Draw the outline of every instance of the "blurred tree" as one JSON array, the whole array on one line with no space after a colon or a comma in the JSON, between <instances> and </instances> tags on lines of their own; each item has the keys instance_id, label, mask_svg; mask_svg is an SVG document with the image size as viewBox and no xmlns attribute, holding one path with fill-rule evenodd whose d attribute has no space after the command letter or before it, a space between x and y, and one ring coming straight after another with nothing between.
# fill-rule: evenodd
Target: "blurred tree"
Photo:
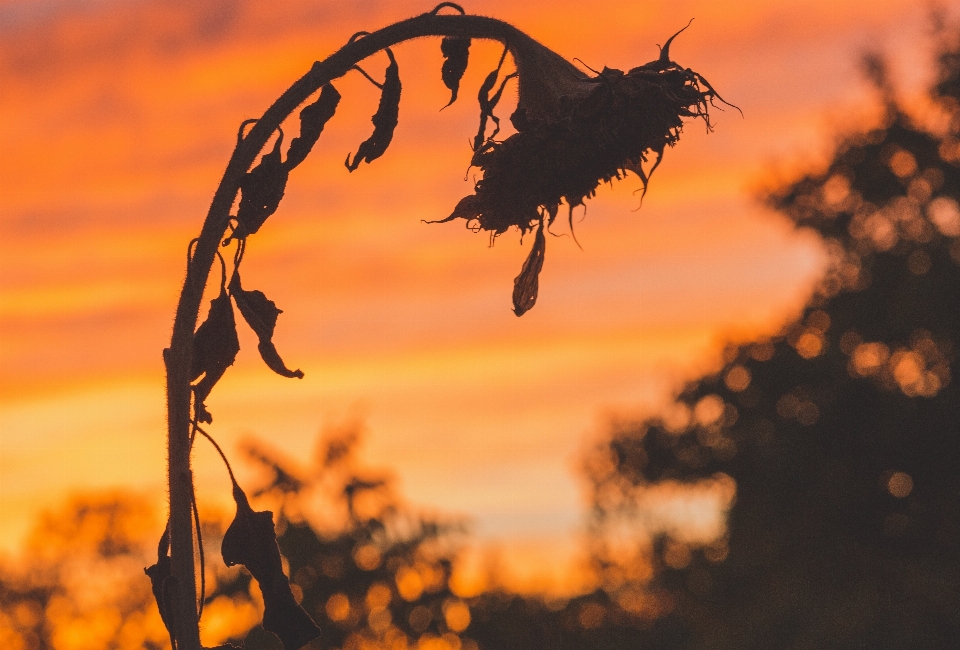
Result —
<instances>
[{"instance_id":1,"label":"blurred tree","mask_svg":"<svg viewBox=\"0 0 960 650\"><path fill-rule=\"evenodd\" d=\"M957 367L960 331L960 40L941 29L937 76L932 95L940 117L921 127L902 110L879 56L865 58L865 71L882 96L885 115L880 127L841 138L827 167L768 194L768 202L798 225L819 233L831 258L828 271L801 316L771 339L727 348L720 371L687 385L668 414L656 419L618 424L587 458L586 469L592 485L597 565L614 600L665 589L659 600L687 638L671 648L956 648L960 634L960 389ZM647 548L633 546L633 563L615 550L619 530L636 523L645 491L670 482L728 481L736 480L736 494L725 537L710 544L690 544L667 534ZM652 563L654 577L627 575L636 562Z\"/></svg>"},{"instance_id":2,"label":"blurred tree","mask_svg":"<svg viewBox=\"0 0 960 650\"><path fill-rule=\"evenodd\" d=\"M154 603L149 583L141 573L150 556L144 533L155 528L157 520L150 508L140 499L130 495L112 494L77 496L59 510L43 514L24 546L22 559L16 563L7 562L0 569L0 646L6 650L39 650L49 648L60 650L158 650L169 646L169 637Z\"/></svg>"},{"instance_id":3,"label":"blurred tree","mask_svg":"<svg viewBox=\"0 0 960 650\"><path fill-rule=\"evenodd\" d=\"M274 506L278 541L295 596L323 629L322 637L308 647L343 648L406 648L419 640L423 648L472 650L477 643L459 636L470 623L470 608L449 588L459 523L422 518L401 507L387 475L359 467L356 454L360 425L348 425L325 437L319 447L316 466L311 470L297 468L256 444L248 445L246 453L266 471L266 481L253 495ZM221 599L256 602L259 598L249 574L245 570L219 582L206 600L212 604ZM244 649L281 648L278 640L257 625L243 640ZM242 633L232 640L239 643Z\"/></svg>"},{"instance_id":4,"label":"blurred tree","mask_svg":"<svg viewBox=\"0 0 960 650\"><path fill-rule=\"evenodd\" d=\"M451 582L462 524L417 516L401 505L386 474L360 467L355 450L361 437L359 425L351 424L329 433L320 443L314 469L296 468L255 444L247 447L248 456L266 469L266 480L255 495L276 510L278 540L297 599L322 627L322 636L308 647L341 648L345 650L477 650L483 648L506 650L634 648L640 635L649 635L650 620L610 608L608 595L600 591L560 603L520 595L498 588L467 599L458 596ZM207 595L208 609L229 598L234 609L260 600L246 571L217 579L215 589ZM247 650L280 650L279 641L257 626L230 639Z\"/></svg>"},{"instance_id":5,"label":"blurred tree","mask_svg":"<svg viewBox=\"0 0 960 650\"><path fill-rule=\"evenodd\" d=\"M655 609L642 616L611 606L609 596L601 590L563 602L519 595L500 587L465 599L453 589L453 572L463 524L418 516L397 497L387 474L362 467L357 457L361 426L352 422L327 434L321 441L313 468L300 468L253 442L245 447L246 454L264 470L260 488L253 493L257 506L273 508L279 544L296 599L321 624L322 636L306 647L351 650L530 650L635 648L638 639L650 638ZM22 562L0 564L0 648L15 650L165 650L170 640L151 597L149 580L136 577L156 552L156 540L149 539L157 520L146 502L130 494L109 493L73 499L57 512L44 515L29 539ZM264 604L256 582L243 567L225 567L218 559L225 517L208 516L202 530L206 559L206 591L202 635L208 647L233 642L248 650L280 650L280 640L260 626Z\"/></svg>"}]
</instances>

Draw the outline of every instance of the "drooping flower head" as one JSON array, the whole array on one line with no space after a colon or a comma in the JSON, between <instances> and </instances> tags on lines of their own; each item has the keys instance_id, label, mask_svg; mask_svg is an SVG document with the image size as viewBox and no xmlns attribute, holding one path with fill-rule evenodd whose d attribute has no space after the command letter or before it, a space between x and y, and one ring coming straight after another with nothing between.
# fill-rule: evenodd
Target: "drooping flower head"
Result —
<instances>
[{"instance_id":1,"label":"drooping flower head","mask_svg":"<svg viewBox=\"0 0 960 650\"><path fill-rule=\"evenodd\" d=\"M494 237L515 226L523 233L553 223L563 202L571 210L593 196L600 183L623 178L628 170L638 175L645 193L650 174L661 162L665 148L678 142L684 118L702 118L710 128L708 109L715 98L723 101L702 76L669 60L669 46L676 34L667 41L656 60L625 72L607 67L591 78L552 52L532 41L511 48L518 66L520 93L518 107L510 118L518 132L500 142L490 137L476 148L471 164L483 170L483 177L475 183L474 193L462 199L443 222L463 217L471 228L488 231ZM514 306L518 316L533 306L536 299L536 277L542 264L544 239L539 235L522 273L515 281Z\"/></svg>"}]
</instances>

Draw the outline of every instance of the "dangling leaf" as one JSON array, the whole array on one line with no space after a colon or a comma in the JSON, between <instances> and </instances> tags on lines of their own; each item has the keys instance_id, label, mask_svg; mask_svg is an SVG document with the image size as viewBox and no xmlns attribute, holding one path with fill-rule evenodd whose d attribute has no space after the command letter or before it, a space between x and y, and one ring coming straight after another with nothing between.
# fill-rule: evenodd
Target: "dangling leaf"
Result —
<instances>
[{"instance_id":1,"label":"dangling leaf","mask_svg":"<svg viewBox=\"0 0 960 650\"><path fill-rule=\"evenodd\" d=\"M514 312L519 317L534 306L538 295L538 277L543 265L545 249L544 222L541 220L531 252L524 263L521 271L514 281L515 286L513 293Z\"/></svg>"},{"instance_id":2,"label":"dangling leaf","mask_svg":"<svg viewBox=\"0 0 960 650\"><path fill-rule=\"evenodd\" d=\"M278 353L272 340L278 316L282 311L259 290L247 291L242 288L239 274L236 270L229 285L230 293L233 297L244 319L257 335L259 339L258 349L265 363L275 372L285 377L294 378L301 378L305 375L299 370L292 371L287 368Z\"/></svg>"},{"instance_id":3,"label":"dangling leaf","mask_svg":"<svg viewBox=\"0 0 960 650\"><path fill-rule=\"evenodd\" d=\"M287 154L285 167L288 172L301 163L307 156L317 141L325 125L334 115L342 95L329 82L323 86L318 100L300 111L300 135L291 141Z\"/></svg>"},{"instance_id":4,"label":"dangling leaf","mask_svg":"<svg viewBox=\"0 0 960 650\"><path fill-rule=\"evenodd\" d=\"M162 620L171 638L171 645L175 648L173 632L173 604L171 600L171 583L174 579L172 578L171 559L168 554L169 546L169 525L165 529L159 541L157 557L157 563L143 570L151 582L152 591Z\"/></svg>"},{"instance_id":5,"label":"dangling leaf","mask_svg":"<svg viewBox=\"0 0 960 650\"><path fill-rule=\"evenodd\" d=\"M451 98L445 108L456 101L460 82L467 68L469 49L471 42L469 38L447 36L441 40L441 51L445 59L442 68L442 78L445 85L452 93Z\"/></svg>"},{"instance_id":6,"label":"dangling leaf","mask_svg":"<svg viewBox=\"0 0 960 650\"><path fill-rule=\"evenodd\" d=\"M201 324L194 335L191 374L191 380L195 380L203 375L202 379L193 386L197 415L199 422L211 422L212 418L205 408L204 401L216 383L233 363L240 348L231 301L226 291L222 290L220 295L211 301L210 310L206 320Z\"/></svg>"},{"instance_id":7,"label":"dangling leaf","mask_svg":"<svg viewBox=\"0 0 960 650\"><path fill-rule=\"evenodd\" d=\"M263 627L279 637L285 650L297 650L319 636L321 632L312 619L295 600L287 578L283 572L279 548L276 541L271 511L256 512L252 510L245 494L239 486L234 484L233 494L237 507L236 515L223 537L221 550L223 559L227 566L243 564L258 582L264 598L264 610Z\"/></svg>"},{"instance_id":8,"label":"dangling leaf","mask_svg":"<svg viewBox=\"0 0 960 650\"><path fill-rule=\"evenodd\" d=\"M381 96L378 108L372 119L375 128L373 134L359 146L356 154L351 163L349 153L345 163L348 170L352 172L365 160L369 163L382 156L391 142L398 120L401 91L401 85L397 63L391 50L387 47L386 52L389 58L390 62L386 70L385 80L381 87Z\"/></svg>"},{"instance_id":9,"label":"dangling leaf","mask_svg":"<svg viewBox=\"0 0 960 650\"><path fill-rule=\"evenodd\" d=\"M509 80L517 76L516 72L505 77L496 93L490 98L490 92L496 83L508 50L505 48L496 69L487 75L478 93L478 100L481 111L479 129L473 144L473 149L476 153L486 141L496 136L499 132L499 118L494 115L493 111L500 100L506 84ZM494 130L489 137L485 135L488 118L496 124Z\"/></svg>"},{"instance_id":10,"label":"dangling leaf","mask_svg":"<svg viewBox=\"0 0 960 650\"><path fill-rule=\"evenodd\" d=\"M240 183L241 197L236 218L238 223L232 237L240 239L257 232L267 218L275 212L284 195L289 169L282 163L280 149L283 137L281 132L272 151L262 156L259 164L243 176Z\"/></svg>"}]
</instances>

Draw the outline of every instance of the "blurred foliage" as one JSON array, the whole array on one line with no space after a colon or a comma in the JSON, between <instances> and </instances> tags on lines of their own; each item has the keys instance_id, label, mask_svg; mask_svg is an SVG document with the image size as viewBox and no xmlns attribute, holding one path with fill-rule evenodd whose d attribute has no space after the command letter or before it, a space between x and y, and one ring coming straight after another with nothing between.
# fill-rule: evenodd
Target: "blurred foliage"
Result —
<instances>
[{"instance_id":1,"label":"blurred foliage","mask_svg":"<svg viewBox=\"0 0 960 650\"><path fill-rule=\"evenodd\" d=\"M158 650L169 647L169 638L154 604L150 586L141 569L149 562L150 545L145 543L144 532L155 530L158 523L154 514L141 498L123 494L76 496L58 511L43 514L22 550L23 559L17 562L6 562L0 571L0 648L7 650L37 650L45 647L63 650Z\"/></svg>"},{"instance_id":2,"label":"blurred foliage","mask_svg":"<svg viewBox=\"0 0 960 650\"><path fill-rule=\"evenodd\" d=\"M932 96L936 110L920 125L901 109L880 56L865 57L865 70L884 101L885 114L880 127L841 138L827 167L768 194L768 204L821 237L830 256L829 269L803 313L772 339L727 348L720 371L690 383L661 418L614 424L608 438L588 456L585 466L592 488L596 562L614 599L663 591L661 602L680 631L671 648L955 648L960 635L960 396L960 166L960 40L941 29L937 76ZM724 537L697 545L665 533L641 544L623 533L642 519L643 496L655 486L731 480L737 485ZM636 578L628 574L641 561L654 569Z\"/></svg>"},{"instance_id":3,"label":"blurred foliage","mask_svg":"<svg viewBox=\"0 0 960 650\"><path fill-rule=\"evenodd\" d=\"M461 597L455 588L454 571L463 525L456 521L444 521L416 515L396 498L387 475L362 468L355 457L360 428L354 423L327 434L321 442L313 470L298 468L255 445L247 447L248 455L265 470L266 481L254 494L276 509L278 541L296 596L322 629L321 638L308 647L339 648L346 650L439 650L595 648L628 647L651 625L651 620L611 610L608 596L600 591L566 601L551 601L517 594L498 588L470 597ZM245 602L259 607L258 596L246 571L217 579L217 586L208 596L208 608L229 599L231 607L242 607ZM244 637L241 633L230 639L248 650L280 650L277 639L256 626Z\"/></svg>"},{"instance_id":4,"label":"blurred foliage","mask_svg":"<svg viewBox=\"0 0 960 650\"><path fill-rule=\"evenodd\" d=\"M250 491L258 508L272 508L280 550L294 596L321 627L321 637L305 648L368 650L590 649L633 647L638 635L651 634L652 616L638 617L613 607L602 591L562 601L520 595L498 587L476 595L457 593L454 569L464 530L462 522L420 516L400 501L387 474L363 467L357 457L362 427L354 422L328 432L321 440L313 466L304 468L255 442L244 446L245 455L261 469L259 487ZM78 497L57 513L44 516L17 566L7 561L0 566L0 648L15 650L168 649L170 645L142 568L155 560L158 523L143 500L126 494ZM207 648L230 642L247 650L281 650L280 639L260 627L264 604L257 584L241 566L227 568L218 558L228 512L220 517L204 516L203 531L206 593L200 633Z\"/></svg>"}]
</instances>

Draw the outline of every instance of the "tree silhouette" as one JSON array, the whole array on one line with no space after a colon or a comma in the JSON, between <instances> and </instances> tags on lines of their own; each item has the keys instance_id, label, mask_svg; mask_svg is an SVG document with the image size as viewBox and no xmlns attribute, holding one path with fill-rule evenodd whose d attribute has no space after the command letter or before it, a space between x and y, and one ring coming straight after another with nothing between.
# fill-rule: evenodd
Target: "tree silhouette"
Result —
<instances>
[{"instance_id":1,"label":"tree silhouette","mask_svg":"<svg viewBox=\"0 0 960 650\"><path fill-rule=\"evenodd\" d=\"M827 167L768 194L769 204L821 237L830 255L829 269L803 313L772 339L727 348L721 370L693 382L682 391L669 417L618 424L586 460L593 491L598 564L608 575L607 585L613 595L638 586L623 578L623 565L604 543L619 523L636 515L639 497L647 487L666 481L694 482L725 475L736 480L736 501L729 513L727 538L697 549L664 535L648 553L657 574L652 584L666 588L672 619L683 631L672 648L954 648L960 636L960 423L960 206L960 39L942 32L936 82L931 94L943 117L936 128L922 128L901 109L880 57L868 56L864 65L886 108L880 127L842 137Z\"/></svg>"}]
</instances>

